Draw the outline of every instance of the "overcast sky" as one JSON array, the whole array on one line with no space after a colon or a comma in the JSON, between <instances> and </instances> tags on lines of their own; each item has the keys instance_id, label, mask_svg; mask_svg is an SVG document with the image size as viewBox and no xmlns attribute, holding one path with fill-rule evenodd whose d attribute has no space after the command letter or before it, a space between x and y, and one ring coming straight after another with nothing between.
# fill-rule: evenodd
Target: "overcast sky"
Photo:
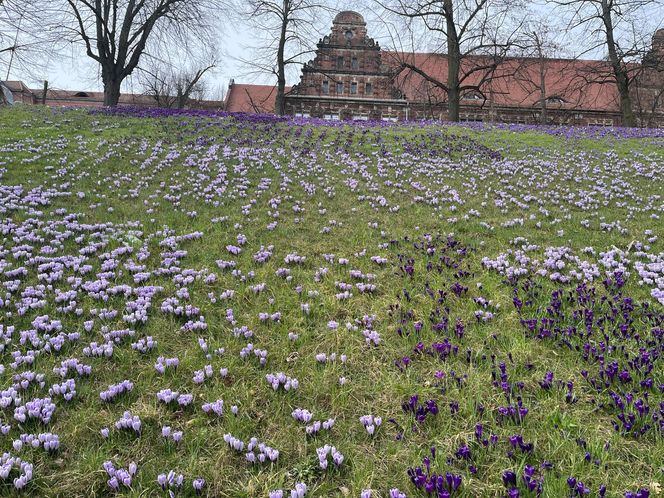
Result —
<instances>
[{"instance_id":1,"label":"overcast sky","mask_svg":"<svg viewBox=\"0 0 664 498\"><path fill-rule=\"evenodd\" d=\"M102 90L98 66L93 60L86 56L80 45L72 45L70 50L60 58L49 63L45 71L51 88L74 90ZM238 75L244 71L241 64L232 57L243 58L248 51L244 47L252 42L250 37L234 31L219 34L220 56L220 64L207 79L212 86L227 86L230 78L236 78L239 82ZM15 71L10 75L10 79L23 79L32 86L41 86L42 81L37 81L28 74ZM140 92L137 82L130 78L126 82L126 91L133 91ZM3 79L7 75L1 75Z\"/></svg>"},{"instance_id":2,"label":"overcast sky","mask_svg":"<svg viewBox=\"0 0 664 498\"><path fill-rule=\"evenodd\" d=\"M41 87L43 80L47 79L51 88L73 90L102 90L98 65L85 55L81 45L72 44L58 59L49 62L47 66L36 75L29 74L15 65L8 78L4 69L0 79L23 80L31 87ZM243 59L251 59L251 48L256 42L249 28L221 18L217 22L224 29L218 33L219 57L219 64L207 78L209 85L213 87L227 87L230 79L234 78L236 82L255 83L275 83L274 75L267 74L262 75L250 74L251 70L239 61ZM380 29L372 18L372 12L362 12L368 22L369 36L376 35ZM129 77L125 82L124 92L140 91L138 82ZM334 13L330 13L327 19L321 19L321 28L326 31L331 27ZM296 83L300 76L296 70L289 74L289 84Z\"/></svg>"},{"instance_id":3,"label":"overcast sky","mask_svg":"<svg viewBox=\"0 0 664 498\"><path fill-rule=\"evenodd\" d=\"M210 98L220 98L219 90L226 88L230 79L234 78L236 82L275 84L274 75L250 75L248 68L236 59L251 59L251 46L257 42L250 28L241 25L236 21L230 21L221 17L215 22L224 29L218 34L219 60L217 68L207 78L208 86L212 90ZM98 66L84 53L80 45L73 44L63 55L56 60L51 61L35 75L28 74L15 65L8 79L22 79L31 87L40 88L44 79L48 79L50 88L74 90L102 90ZM340 10L355 8L365 17L369 35L378 40L384 48L392 45L383 21L372 9L360 5L366 0L357 0L353 3L343 0ZM416 42L419 50L437 50L432 44L436 38L427 33L425 38ZM329 32L335 13L321 15L320 26L323 33ZM130 76L125 82L123 91L140 93L139 83ZM545 15L550 12L550 7L545 10L541 8L535 8L535 15L541 15L546 23L556 24L557 18ZM289 84L297 83L299 76L299 68L288 75ZM657 25L661 25L661 16L653 15L649 19L657 18ZM602 57L602 53L596 53L584 57ZM5 68L0 75L0 79L6 79ZM564 40L568 46L572 45L568 37ZM563 30L557 29L558 36L562 36ZM534 2L528 2L531 9ZM559 56L572 54L555 54ZM7 66L0 65L0 69Z\"/></svg>"}]
</instances>

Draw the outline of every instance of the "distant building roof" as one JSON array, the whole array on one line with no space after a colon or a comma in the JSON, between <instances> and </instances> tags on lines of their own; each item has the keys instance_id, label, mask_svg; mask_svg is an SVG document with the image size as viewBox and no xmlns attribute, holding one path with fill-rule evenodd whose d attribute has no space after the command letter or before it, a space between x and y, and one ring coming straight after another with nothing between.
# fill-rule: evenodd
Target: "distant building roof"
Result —
<instances>
[{"instance_id":1,"label":"distant building roof","mask_svg":"<svg viewBox=\"0 0 664 498\"><path fill-rule=\"evenodd\" d=\"M30 92L30 89L21 81L10 80L2 82L7 88L13 92Z\"/></svg>"},{"instance_id":2,"label":"distant building roof","mask_svg":"<svg viewBox=\"0 0 664 498\"><path fill-rule=\"evenodd\" d=\"M69 90L48 89L46 96L46 105L51 106L84 107L102 107L104 103L104 92L91 91ZM41 98L43 94L43 89L30 89L21 81L7 81L3 83L12 95L14 101L31 104L41 103ZM121 93L118 104L122 106L157 107L157 101L151 95ZM224 101L201 100L192 100L189 106L213 110L221 110L224 105Z\"/></svg>"},{"instance_id":3,"label":"distant building roof","mask_svg":"<svg viewBox=\"0 0 664 498\"><path fill-rule=\"evenodd\" d=\"M58 106L97 107L103 106L104 102L104 92L68 90L48 90L47 95L47 104L53 106ZM155 106L155 101L151 96L136 94L120 94L119 105L144 106ZM42 90L33 89L33 93L40 95Z\"/></svg>"},{"instance_id":4,"label":"distant building roof","mask_svg":"<svg viewBox=\"0 0 664 498\"><path fill-rule=\"evenodd\" d=\"M242 84L238 84L231 81L225 101L225 111L230 112L263 113L274 113L275 107L277 90L276 86L264 85ZM291 87L286 87L286 93L290 91Z\"/></svg>"},{"instance_id":5,"label":"distant building roof","mask_svg":"<svg viewBox=\"0 0 664 498\"><path fill-rule=\"evenodd\" d=\"M14 103L13 94L11 90L2 82L0 82L0 93L1 91L0 100L0 104L5 103L11 105Z\"/></svg>"},{"instance_id":6,"label":"distant building roof","mask_svg":"<svg viewBox=\"0 0 664 498\"><path fill-rule=\"evenodd\" d=\"M472 56L463 59L461 74L470 73L463 86L480 86L483 93L479 103L485 99L496 106L519 107L532 107L538 105L542 86L540 70L543 70L546 97L561 100L566 107L599 111L619 111L619 100L615 82L611 82L609 62L592 60L522 58L518 57L507 58L498 65L492 76L487 77L487 71L472 72L471 68L491 65L490 57ZM400 53L383 51L383 59L386 64L396 69L405 64L414 66L427 76L443 83L447 82L448 57L444 54L418 53ZM395 78L395 85L409 101L424 101L433 98L441 102L448 100L445 92L416 71L406 67Z\"/></svg>"}]
</instances>

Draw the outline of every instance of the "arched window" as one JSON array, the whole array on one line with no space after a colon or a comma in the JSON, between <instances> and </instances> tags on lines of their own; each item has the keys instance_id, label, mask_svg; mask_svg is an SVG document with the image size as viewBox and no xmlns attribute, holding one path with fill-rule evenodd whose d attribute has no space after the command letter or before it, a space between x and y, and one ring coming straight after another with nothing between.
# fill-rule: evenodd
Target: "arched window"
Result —
<instances>
[{"instance_id":1,"label":"arched window","mask_svg":"<svg viewBox=\"0 0 664 498\"><path fill-rule=\"evenodd\" d=\"M560 97L556 96L551 96L553 97L547 97L545 101L546 104L559 105L565 104L566 103L564 99Z\"/></svg>"},{"instance_id":2,"label":"arched window","mask_svg":"<svg viewBox=\"0 0 664 498\"><path fill-rule=\"evenodd\" d=\"M461 99L464 100L475 101L484 100L482 96L477 92L468 92L461 96Z\"/></svg>"},{"instance_id":3,"label":"arched window","mask_svg":"<svg viewBox=\"0 0 664 498\"><path fill-rule=\"evenodd\" d=\"M78 93L74 94L74 97L80 97L85 98L89 97L89 94L85 92L76 92Z\"/></svg>"}]
</instances>

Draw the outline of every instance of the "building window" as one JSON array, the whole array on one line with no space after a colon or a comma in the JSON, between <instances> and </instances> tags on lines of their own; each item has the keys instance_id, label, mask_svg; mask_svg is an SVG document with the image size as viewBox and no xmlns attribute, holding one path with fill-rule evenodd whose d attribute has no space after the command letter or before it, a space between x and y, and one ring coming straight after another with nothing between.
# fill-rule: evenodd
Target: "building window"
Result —
<instances>
[{"instance_id":1,"label":"building window","mask_svg":"<svg viewBox=\"0 0 664 498\"><path fill-rule=\"evenodd\" d=\"M336 68L338 69L342 69L344 66L344 57L342 56L338 56L337 59L336 64Z\"/></svg>"},{"instance_id":2,"label":"building window","mask_svg":"<svg viewBox=\"0 0 664 498\"><path fill-rule=\"evenodd\" d=\"M331 120L336 121L340 119L339 115L337 114L324 114L323 119L327 120Z\"/></svg>"},{"instance_id":3,"label":"building window","mask_svg":"<svg viewBox=\"0 0 664 498\"><path fill-rule=\"evenodd\" d=\"M365 94L367 95L371 95L372 93L372 83L368 82L365 85Z\"/></svg>"},{"instance_id":4,"label":"building window","mask_svg":"<svg viewBox=\"0 0 664 498\"><path fill-rule=\"evenodd\" d=\"M351 60L351 67L354 71L355 70L359 69L359 65L357 57L352 57Z\"/></svg>"},{"instance_id":5,"label":"building window","mask_svg":"<svg viewBox=\"0 0 664 498\"><path fill-rule=\"evenodd\" d=\"M325 95L329 94L329 81L323 81L322 84L322 93Z\"/></svg>"},{"instance_id":6,"label":"building window","mask_svg":"<svg viewBox=\"0 0 664 498\"><path fill-rule=\"evenodd\" d=\"M462 101L463 100L475 100L473 101L483 100L482 96L478 93L474 92L470 92L461 96Z\"/></svg>"},{"instance_id":7,"label":"building window","mask_svg":"<svg viewBox=\"0 0 664 498\"><path fill-rule=\"evenodd\" d=\"M566 103L565 100L560 97L554 96L553 97L549 97L545 99L546 104L550 104L561 105Z\"/></svg>"},{"instance_id":8,"label":"building window","mask_svg":"<svg viewBox=\"0 0 664 498\"><path fill-rule=\"evenodd\" d=\"M336 85L336 93L338 94L342 94L343 92L343 82L337 82Z\"/></svg>"},{"instance_id":9,"label":"building window","mask_svg":"<svg viewBox=\"0 0 664 498\"><path fill-rule=\"evenodd\" d=\"M350 93L354 95L357 94L357 82L351 82Z\"/></svg>"}]
</instances>

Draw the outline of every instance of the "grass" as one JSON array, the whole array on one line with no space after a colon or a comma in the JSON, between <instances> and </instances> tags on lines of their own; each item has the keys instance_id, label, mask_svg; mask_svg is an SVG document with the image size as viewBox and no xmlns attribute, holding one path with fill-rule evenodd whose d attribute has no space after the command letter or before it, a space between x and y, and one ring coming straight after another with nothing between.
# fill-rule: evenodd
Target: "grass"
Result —
<instances>
[{"instance_id":1,"label":"grass","mask_svg":"<svg viewBox=\"0 0 664 498\"><path fill-rule=\"evenodd\" d=\"M24 197L2 204L5 230L1 249L5 272L23 265L29 270L0 316L1 324L17 329L1 356L3 390L13 385L10 352L32 349L17 339L38 315L61 320L65 332L81 331L81 339L56 354L41 354L29 369L46 375L46 388L30 387L22 398L46 397L49 385L61 381L51 369L72 356L93 367L92 376L76 380L77 396L69 404L57 398L54 419L48 427L17 424L11 407L0 412L11 432L0 440L1 449L34 463L34 477L24 494L31 496L108 496L104 460L125 468L133 460L139 469L131 487L121 489L120 496L161 496L156 475L173 469L187 480L177 496L195 496L190 481L201 476L207 481L204 496L255 497L305 481L309 496L359 496L362 489L374 489L374 497L387 497L392 487L420 497L405 473L436 447L435 470L464 476L458 496L505 496L501 474L510 468L520 476L525 466L551 462L554 469L536 473L543 478L543 497L569 496L567 477L575 476L596 492L603 483L612 497L647 486L655 496L663 484L664 441L656 430L638 438L614 432L608 389L598 393L582 380L581 369L599 369L558 340L536 340L526 334L512 302L513 285L480 263L514 247L517 236L540 247L528 255L541 260L547 246L565 246L580 257L589 245L598 253L645 240L648 228L660 237L645 252L655 255L663 251L662 210L662 148L658 139L564 139L540 133L446 127L335 128L185 117L151 119L16 107L0 110L0 184L65 194L48 198L48 205L29 205ZM214 284L199 278L186 284L192 303L209 326L203 332L180 332L186 320L161 312L159 305L181 287L168 275L152 275L145 284L164 287L153 299L147 322L131 327L121 321L127 299L118 295L103 303L80 290L75 302L84 315L56 311L55 289L69 289L68 276L94 281L103 264L99 256L122 246L149 250L145 271L159 269L166 249L158 244L168 235L181 235L201 231L202 239L178 242L177 249L186 251L179 268L217 274ZM108 244L87 259L93 271L81 276L70 267L45 292L45 306L19 316L14 309L26 287L39 285L37 266L11 257L11 249L21 244L56 247L56 256L77 255L82 245L104 239ZM426 233L452 235L469 253L445 253L460 267L428 272L426 264L438 262L412 246ZM523 383L518 391L530 412L521 423L501 422L495 410L507 403L501 388L492 383L499 362L507 363L509 383ZM247 441L254 436L280 451L278 462L252 466L223 441L226 432ZM136 337L116 345L111 359L85 357L81 350L92 341L102 342L101 325L113 330L134 328ZM353 282L349 269L375 274L376 292L338 301L336 282ZM12 443L21 433L51 432L60 435L60 450L53 455L38 449L12 450ZM290 415L296 406L312 411L316 420L336 419L333 430L311 437ZM400 406L413 395L437 401L440 413L419 423ZM542 317L555 288L575 289L533 276L539 290L528 311ZM445 360L412 353L419 342L429 345L446 337L459 349ZM193 405L180 410L157 402L156 393L164 387L195 395ZM623 293L663 313L633 270ZM320 470L315 448L331 443L346 456L341 466ZM543 391L539 384L547 370L575 385L576 403L566 403L564 386ZM297 392L272 391L263 376L281 371L300 380ZM52 242L66 227L30 223L31 219L62 221L65 212L79 216L75 235ZM135 388L112 403L101 402L98 392L124 379L133 380ZM140 437L115 429L113 424L128 409L144 423ZM368 349L358 320L373 314L381 345ZM226 380L216 375L199 386L192 382L193 373L207 365L230 370ZM117 319L97 320L91 333L82 331L91 309L118 309ZM121 256L111 284L136 286L125 264L136 256ZM267 366L238 356L247 341L268 352ZM486 450L474 441L477 423L498 436L498 445ZM238 325L247 325L256 335L250 340L235 338L225 313L231 307ZM649 393L653 410L664 398L656 386L664 382L660 359L650 374L656 385ZM153 366L158 356L179 357L179 369L159 375ZM128 343L150 335L159 345L146 356L133 351ZM216 266L219 259L234 260L242 274L256 273L247 283ZM202 402L224 399L224 416L217 420L201 412ZM383 424L371 438L357 419L366 414L383 417ZM532 453L511 452L508 437L517 434L535 445ZM162 425L185 432L181 445L162 442ZM492 321L475 320L479 297L491 300ZM429 317L437 312L450 316L448 333L434 331ZM238 257L225 251L241 232L249 239ZM274 256L263 265L254 263L252 254L274 244ZM198 336L226 354L207 359L198 344ZM348 355L348 362L317 363L316 353ZM81 224L108 224L105 233L96 240ZM285 265L284 256L294 251L307 258L303 265ZM232 300L211 302L208 293L217 296L227 288L237 291ZM640 314L633 327L645 337L652 327ZM463 444L471 446L472 462L453 456ZM259 312L283 314L279 323L259 321ZM413 278L399 269L409 257L415 258ZM20 240L17 225L43 238ZM428 295L427 289L448 293L442 305ZM449 289L457 280L469 289L458 297ZM462 339L452 334L457 318L466 326ZM290 282L274 274L281 266L292 269ZM413 358L407 369L394 366L405 355ZM268 288L258 295L248 288L262 281ZM599 279L593 283L600 295L611 296ZM380 267L369 259L376 254L389 259ZM319 281L313 277L322 266L329 272ZM99 436L102 426L112 429L108 440ZM14 494L9 478L0 493ZM425 323L420 334L412 332L416 320ZM611 388L640 391L637 384ZM337 330L328 329L330 319L342 324ZM301 312L301 303L310 303L310 314ZM240 407L237 418L230 413L231 404ZM609 231L599 224L621 222ZM452 401L459 404L458 413L449 413ZM502 160L491 160L490 151L499 152ZM399 312L413 312L402 321Z\"/></svg>"}]
</instances>

